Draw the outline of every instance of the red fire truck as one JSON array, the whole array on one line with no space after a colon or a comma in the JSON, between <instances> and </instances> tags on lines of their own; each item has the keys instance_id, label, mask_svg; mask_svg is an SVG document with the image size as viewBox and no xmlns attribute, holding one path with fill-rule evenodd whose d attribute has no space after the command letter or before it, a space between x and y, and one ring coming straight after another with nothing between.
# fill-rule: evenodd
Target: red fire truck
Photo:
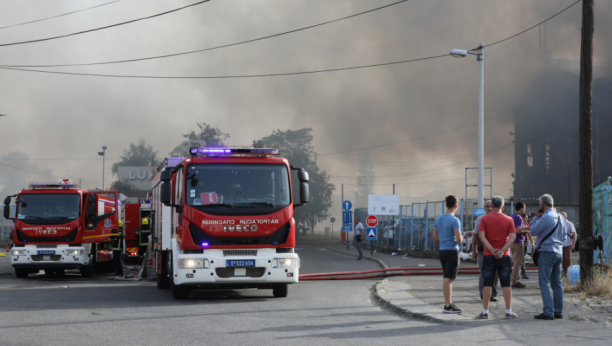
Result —
<instances>
[{"instance_id":1,"label":"red fire truck","mask_svg":"<svg viewBox=\"0 0 612 346\"><path fill-rule=\"evenodd\" d=\"M157 284L159 288L170 288L174 299L186 299L191 289L206 288L247 288L272 289L275 297L287 297L289 284L298 283L300 260L295 251L295 232L294 208L306 204L309 198L308 174L305 170L291 166L286 159L278 157L278 148L191 148L191 158L166 158L153 178L152 201L152 262L157 274ZM296 170L299 183L299 203L295 203L292 189L291 170Z\"/></svg>"},{"instance_id":2,"label":"red fire truck","mask_svg":"<svg viewBox=\"0 0 612 346\"><path fill-rule=\"evenodd\" d=\"M97 258L106 261L110 260L109 252L104 249L97 250L97 244L108 240L110 234L118 228L118 218L117 191L86 191L66 179L58 183L32 183L28 189L21 190L16 195L5 197L4 217L15 221L12 233L11 263L17 277L23 278L42 269L47 273L63 273L65 269L79 269L82 276L87 277L94 275ZM16 197L15 215L10 215L11 197Z\"/></svg>"},{"instance_id":3,"label":"red fire truck","mask_svg":"<svg viewBox=\"0 0 612 346\"><path fill-rule=\"evenodd\" d=\"M150 218L151 210L151 203L146 203L146 199L144 203L124 203L121 208L122 212L121 218L122 218L124 226L124 247L123 258L126 262L130 261L137 262L139 257L138 253L139 243L139 239L136 238L136 231L140 228L142 218Z\"/></svg>"}]
</instances>

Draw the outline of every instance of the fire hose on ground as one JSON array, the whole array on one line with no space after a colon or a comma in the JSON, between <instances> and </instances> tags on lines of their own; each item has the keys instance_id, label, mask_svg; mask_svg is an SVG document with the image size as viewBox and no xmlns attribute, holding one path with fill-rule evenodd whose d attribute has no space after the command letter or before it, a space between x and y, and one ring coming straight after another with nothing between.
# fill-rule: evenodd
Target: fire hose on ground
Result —
<instances>
[{"instance_id":1,"label":"fire hose on ground","mask_svg":"<svg viewBox=\"0 0 612 346\"><path fill-rule=\"evenodd\" d=\"M376 278L383 278L397 276L408 276L431 275L443 275L442 267L400 267L398 268L393 268L359 271L323 273L304 274L299 276L299 281L311 281L334 280L354 280ZM480 274L479 267L475 266L473 267L459 267L458 274ZM538 267L527 267L526 270L533 271L537 271Z\"/></svg>"}]
</instances>

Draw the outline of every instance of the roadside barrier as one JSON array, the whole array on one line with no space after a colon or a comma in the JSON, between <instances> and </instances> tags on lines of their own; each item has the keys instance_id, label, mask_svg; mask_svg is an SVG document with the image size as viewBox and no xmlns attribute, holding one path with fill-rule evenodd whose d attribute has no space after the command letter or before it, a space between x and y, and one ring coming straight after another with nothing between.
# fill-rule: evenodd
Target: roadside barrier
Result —
<instances>
[{"instance_id":1,"label":"roadside barrier","mask_svg":"<svg viewBox=\"0 0 612 346\"><path fill-rule=\"evenodd\" d=\"M403 267L399 268L380 269L363 271L339 272L304 274L299 276L299 281L312 281L335 280L354 280L376 278L383 278L397 276L408 276L431 275L443 275L442 267ZM458 273L459 274L480 274L479 267L460 267ZM533 271L537 271L538 267L527 267L526 270ZM371 274L373 275L362 275L364 274ZM381 273L379 274L373 274L374 273Z\"/></svg>"}]
</instances>

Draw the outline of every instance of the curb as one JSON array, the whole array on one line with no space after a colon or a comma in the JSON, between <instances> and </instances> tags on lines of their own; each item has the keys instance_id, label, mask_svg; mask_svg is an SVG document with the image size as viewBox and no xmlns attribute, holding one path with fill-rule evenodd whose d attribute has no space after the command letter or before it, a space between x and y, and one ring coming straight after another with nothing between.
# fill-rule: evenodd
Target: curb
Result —
<instances>
[{"instance_id":1,"label":"curb","mask_svg":"<svg viewBox=\"0 0 612 346\"><path fill-rule=\"evenodd\" d=\"M447 320L443 319L424 313L420 313L414 312L396 305L389 301L381 297L378 292L384 290L384 287L388 281L388 278L383 280L375 284L374 289L373 295L380 305L398 315L405 317L411 317L433 322L449 325L461 325L465 323L469 321L463 321Z\"/></svg>"},{"instance_id":2,"label":"curb","mask_svg":"<svg viewBox=\"0 0 612 346\"><path fill-rule=\"evenodd\" d=\"M364 256L364 259L378 263L383 269L389 269L390 267L383 261L379 259L372 257L368 256ZM344 255L353 257L358 258L358 256L342 251L334 249L331 245L327 247L327 249L333 252Z\"/></svg>"}]
</instances>

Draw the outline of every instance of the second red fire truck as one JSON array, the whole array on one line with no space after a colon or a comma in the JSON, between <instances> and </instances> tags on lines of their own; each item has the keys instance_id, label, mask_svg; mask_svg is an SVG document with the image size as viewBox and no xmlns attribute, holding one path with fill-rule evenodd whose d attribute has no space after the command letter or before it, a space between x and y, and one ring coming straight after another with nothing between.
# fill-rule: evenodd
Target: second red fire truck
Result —
<instances>
[{"instance_id":1,"label":"second red fire truck","mask_svg":"<svg viewBox=\"0 0 612 346\"><path fill-rule=\"evenodd\" d=\"M278 148L191 148L191 158L166 158L153 179L152 202L152 219L153 265L158 274L158 288L170 288L175 299L183 299L188 297L190 290L201 288L247 288L272 289L275 297L287 297L288 285L298 282L300 259L294 250L296 227L293 208L304 205L309 200L308 174L305 170L291 166L287 160L278 156ZM299 197L293 195L291 173L292 169L296 171L299 182Z\"/></svg>"}]
</instances>

